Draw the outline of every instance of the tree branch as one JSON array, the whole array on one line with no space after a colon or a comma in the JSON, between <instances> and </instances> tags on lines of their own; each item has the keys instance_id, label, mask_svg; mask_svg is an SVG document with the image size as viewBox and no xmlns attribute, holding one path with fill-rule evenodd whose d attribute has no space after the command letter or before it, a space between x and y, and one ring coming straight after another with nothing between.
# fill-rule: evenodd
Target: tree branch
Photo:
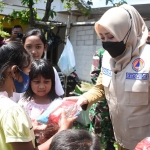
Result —
<instances>
[{"instance_id":1,"label":"tree branch","mask_svg":"<svg viewBox=\"0 0 150 150\"><path fill-rule=\"evenodd\" d=\"M52 4L53 0L47 0L45 13L43 19L42 17L42 21L48 21L49 17L49 13L51 9L51 2Z\"/></svg>"}]
</instances>

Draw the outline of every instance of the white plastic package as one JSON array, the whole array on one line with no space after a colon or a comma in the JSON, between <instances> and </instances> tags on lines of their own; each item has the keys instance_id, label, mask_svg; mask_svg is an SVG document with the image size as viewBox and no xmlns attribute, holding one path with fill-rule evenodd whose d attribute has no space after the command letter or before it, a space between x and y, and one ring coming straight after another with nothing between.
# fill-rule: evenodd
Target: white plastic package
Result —
<instances>
[{"instance_id":1,"label":"white plastic package","mask_svg":"<svg viewBox=\"0 0 150 150\"><path fill-rule=\"evenodd\" d=\"M77 103L73 101L68 101L57 100L53 101L49 107L47 109L37 120L39 122L45 124L49 124L54 123L59 124L59 122L61 115L62 109L64 109L66 113L67 118L68 117L71 117L78 116L80 113L82 109L78 104L77 106Z\"/></svg>"},{"instance_id":2,"label":"white plastic package","mask_svg":"<svg viewBox=\"0 0 150 150\"><path fill-rule=\"evenodd\" d=\"M60 67L61 72L67 76L69 76L75 69L75 60L73 48L71 43L67 37L67 39L66 44L64 49L59 59L58 63L59 69Z\"/></svg>"},{"instance_id":3,"label":"white plastic package","mask_svg":"<svg viewBox=\"0 0 150 150\"><path fill-rule=\"evenodd\" d=\"M49 114L50 116L51 112L55 110L56 108L62 104L62 99L58 99L53 101L52 101L48 108L47 109L44 113L41 114L43 115L41 115L37 118L37 122L44 123L42 124L47 124L48 122Z\"/></svg>"}]
</instances>

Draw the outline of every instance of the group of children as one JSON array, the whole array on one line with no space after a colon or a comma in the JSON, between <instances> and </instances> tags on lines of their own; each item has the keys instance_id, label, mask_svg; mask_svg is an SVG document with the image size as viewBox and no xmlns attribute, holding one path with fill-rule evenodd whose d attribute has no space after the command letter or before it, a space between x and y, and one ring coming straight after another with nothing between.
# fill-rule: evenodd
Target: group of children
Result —
<instances>
[{"instance_id":1,"label":"group of children","mask_svg":"<svg viewBox=\"0 0 150 150\"><path fill-rule=\"evenodd\" d=\"M52 101L57 99L61 97L60 96L64 94L57 72L52 66L50 62L49 61L45 59L40 59L44 57L44 53L47 49L47 45L45 37L41 31L40 29L35 28L30 30L29 30L24 36L22 40L25 50L29 52L32 56L33 61L31 64L31 69L29 75L30 79L30 83L28 88L24 93L20 94L20 100L14 100L19 102L17 103L26 111L30 118L32 123L33 124L41 113L41 112L46 110L49 106ZM55 123L55 126L43 126L42 125L43 129L40 128L40 132L38 129L34 130L35 135L36 139L36 145L40 145L46 141L55 134L58 130L59 129L57 125ZM14 95L13 100L16 98ZM13 94L16 95L16 93Z\"/></svg>"},{"instance_id":2,"label":"group of children","mask_svg":"<svg viewBox=\"0 0 150 150\"><path fill-rule=\"evenodd\" d=\"M42 59L47 48L46 40L40 29L35 28L28 31L24 36L22 40L23 45L17 42L7 42L1 45L0 50L0 121L0 149L11 150L37 150L60 150L59 146L64 147L64 150L67 144L69 146L68 150L72 150L75 145L81 149L89 150L92 146L94 150L100 150L100 145L99 140L95 137L91 135L86 131L80 130L65 130L71 127L73 122L77 117L70 118L66 118L64 110L62 111L60 125L55 124L52 126L40 124L36 120L39 115L48 108L53 100L60 99L64 92L61 85L58 75L56 71L48 60ZM77 146L72 138L73 136L79 145ZM63 142L58 144L57 139ZM64 135L66 137L64 140ZM18 98L20 99L18 102ZM52 141L52 137L54 136Z\"/></svg>"}]
</instances>

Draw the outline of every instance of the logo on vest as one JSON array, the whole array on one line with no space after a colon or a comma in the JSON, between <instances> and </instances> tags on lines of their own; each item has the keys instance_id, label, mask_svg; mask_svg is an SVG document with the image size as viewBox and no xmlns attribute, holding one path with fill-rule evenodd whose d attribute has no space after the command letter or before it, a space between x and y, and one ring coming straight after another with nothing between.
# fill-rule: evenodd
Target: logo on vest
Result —
<instances>
[{"instance_id":1,"label":"logo on vest","mask_svg":"<svg viewBox=\"0 0 150 150\"><path fill-rule=\"evenodd\" d=\"M102 73L108 76L112 77L112 71L108 69L102 67Z\"/></svg>"},{"instance_id":2,"label":"logo on vest","mask_svg":"<svg viewBox=\"0 0 150 150\"><path fill-rule=\"evenodd\" d=\"M132 64L132 66L133 70L137 72L142 70L143 69L145 64L144 65L144 61L140 58L138 58L134 60Z\"/></svg>"}]
</instances>

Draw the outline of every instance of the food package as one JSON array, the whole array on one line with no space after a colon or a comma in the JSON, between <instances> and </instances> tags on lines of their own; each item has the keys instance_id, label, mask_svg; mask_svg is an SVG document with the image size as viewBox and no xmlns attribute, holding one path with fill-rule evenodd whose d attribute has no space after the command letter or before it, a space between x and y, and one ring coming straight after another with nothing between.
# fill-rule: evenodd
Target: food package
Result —
<instances>
[{"instance_id":1,"label":"food package","mask_svg":"<svg viewBox=\"0 0 150 150\"><path fill-rule=\"evenodd\" d=\"M43 112L42 115L41 115L37 118L37 122L43 123L44 124L48 124L48 120L49 116L51 113L53 111L59 106L62 104L62 99L59 99L52 101L48 108L47 107L46 111Z\"/></svg>"},{"instance_id":2,"label":"food package","mask_svg":"<svg viewBox=\"0 0 150 150\"><path fill-rule=\"evenodd\" d=\"M59 120L60 120L62 109L64 109L66 113L66 114L67 117L71 117L78 116L80 113L82 109L80 106L79 107L75 101L64 101L60 100L62 101L54 100L56 101L53 101L47 109L37 120L38 122L46 124L54 123L59 124Z\"/></svg>"},{"instance_id":3,"label":"food package","mask_svg":"<svg viewBox=\"0 0 150 150\"><path fill-rule=\"evenodd\" d=\"M134 150L150 150L150 137L148 137L142 140L142 141L138 143Z\"/></svg>"}]
</instances>

